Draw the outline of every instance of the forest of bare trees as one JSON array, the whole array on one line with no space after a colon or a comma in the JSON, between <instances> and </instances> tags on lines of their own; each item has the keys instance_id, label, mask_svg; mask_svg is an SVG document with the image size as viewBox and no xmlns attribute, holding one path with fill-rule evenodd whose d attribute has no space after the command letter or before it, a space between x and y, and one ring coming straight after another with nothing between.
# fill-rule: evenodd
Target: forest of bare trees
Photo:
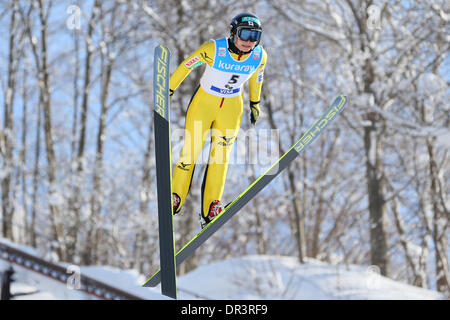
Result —
<instances>
[{"instance_id":1,"label":"forest of bare trees","mask_svg":"<svg viewBox=\"0 0 450 320\"><path fill-rule=\"evenodd\" d=\"M203 262L248 254L291 255L302 261L311 258L333 263L376 265L382 274L418 286L450 293L449 257L450 163L450 62L449 58L450 6L445 0L326 0L322 1L304 0L185 1L171 0L100 1L60 0L0 1L1 90L0 97L0 237L32 246L63 261L84 265L104 264L135 269L147 275L159 268L152 100L153 51L158 42L166 44L173 53L172 71L191 52L206 40L228 36L230 19L242 10L256 13L263 22L262 44L268 53L261 103L261 120L253 131L260 132L276 131L280 153L285 152L338 94L348 95L349 103L342 115L317 142L203 246L177 270L183 274ZM187 105L203 71L199 68L190 74L172 97L171 108L173 159L178 159ZM190 193L181 215L174 217L177 248L187 242L198 229L199 196L204 163L196 171ZM269 166L257 163L232 163L229 168L223 202L230 202ZM241 132L251 129L245 111Z\"/></svg>"}]
</instances>

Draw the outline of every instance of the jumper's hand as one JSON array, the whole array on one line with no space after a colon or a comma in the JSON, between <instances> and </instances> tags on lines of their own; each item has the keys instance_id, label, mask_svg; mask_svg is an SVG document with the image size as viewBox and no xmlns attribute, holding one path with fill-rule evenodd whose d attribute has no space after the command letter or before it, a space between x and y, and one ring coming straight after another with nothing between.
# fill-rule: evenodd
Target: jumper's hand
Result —
<instances>
[{"instance_id":1,"label":"jumper's hand","mask_svg":"<svg viewBox=\"0 0 450 320\"><path fill-rule=\"evenodd\" d=\"M258 102L254 102L250 101L250 120L252 125L255 125L259 118L260 111L259 100Z\"/></svg>"}]
</instances>

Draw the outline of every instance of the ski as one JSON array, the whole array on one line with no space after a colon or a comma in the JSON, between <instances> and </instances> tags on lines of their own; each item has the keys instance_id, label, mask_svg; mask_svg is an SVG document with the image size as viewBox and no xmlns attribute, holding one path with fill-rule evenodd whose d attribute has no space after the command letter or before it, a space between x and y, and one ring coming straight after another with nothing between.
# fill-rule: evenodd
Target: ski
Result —
<instances>
[{"instance_id":1,"label":"ski","mask_svg":"<svg viewBox=\"0 0 450 320\"><path fill-rule=\"evenodd\" d=\"M280 173L320 135L328 125L338 116L345 106L347 102L347 97L343 95L339 95L334 101L330 107L326 111L287 152L283 155L263 174L256 180L232 202L211 222L207 225L189 242L176 254L176 265L180 264L191 255L201 245L220 228L245 205L252 199ZM162 278L159 270L142 285L146 287L153 287L159 284Z\"/></svg>"},{"instance_id":2,"label":"ski","mask_svg":"<svg viewBox=\"0 0 450 320\"><path fill-rule=\"evenodd\" d=\"M176 299L176 275L175 252L172 205L172 194L171 151L170 128L169 75L171 52L166 46L160 45L155 48L154 57L154 77L153 81L154 97L154 122L155 144L156 171L157 183L158 215L159 230L161 280L161 293L172 298Z\"/></svg>"}]
</instances>

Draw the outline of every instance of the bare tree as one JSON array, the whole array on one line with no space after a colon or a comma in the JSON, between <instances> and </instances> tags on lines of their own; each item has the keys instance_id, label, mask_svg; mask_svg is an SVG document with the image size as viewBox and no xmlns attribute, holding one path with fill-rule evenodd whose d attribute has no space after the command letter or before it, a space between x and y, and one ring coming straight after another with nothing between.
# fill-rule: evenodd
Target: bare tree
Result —
<instances>
[{"instance_id":1,"label":"bare tree","mask_svg":"<svg viewBox=\"0 0 450 320\"><path fill-rule=\"evenodd\" d=\"M75 255L78 236L81 223L80 212L83 201L83 194L80 189L84 182L84 175L85 155L89 101L90 94L92 86L91 74L93 69L92 65L93 56L95 52L95 47L93 41L93 36L95 27L99 14L101 1L95 1L87 26L87 33L85 39L84 73L83 78L81 109L79 128L79 137L77 141L75 165L76 170L73 175L71 196L69 199L69 207L72 214L73 224L69 230L70 237L73 241L70 245L70 256ZM76 129L72 131L76 134ZM86 256L84 260L88 259Z\"/></svg>"},{"instance_id":2,"label":"bare tree","mask_svg":"<svg viewBox=\"0 0 450 320\"><path fill-rule=\"evenodd\" d=\"M58 184L56 172L57 159L55 153L52 113L51 86L50 79L50 70L48 62L47 42L48 40L48 20L52 5L52 0L45 4L44 0L39 0L30 4L26 13L23 8L20 10L22 18L26 25L26 29L34 58L36 67L39 86L39 103L42 107L44 122L44 134L46 150L47 168L47 173L49 186L48 195L49 201L50 219L52 231L52 237L58 244L56 248L59 256L64 259L66 255L64 240L63 220L62 222L60 203L55 199L59 198ZM32 19L36 9L40 31L38 39L33 33L33 24Z\"/></svg>"},{"instance_id":3,"label":"bare tree","mask_svg":"<svg viewBox=\"0 0 450 320\"><path fill-rule=\"evenodd\" d=\"M2 233L4 237L13 240L12 224L14 211L14 204L12 192L13 186L13 170L14 166L13 159L14 140L13 117L13 113L14 99L16 91L16 82L17 72L20 60L20 55L17 49L18 21L18 0L10 2L11 10L9 33L8 68L7 73L7 84L4 94L3 127L0 145L2 145L1 153L3 160L2 176L1 183L3 223L2 224Z\"/></svg>"}]
</instances>

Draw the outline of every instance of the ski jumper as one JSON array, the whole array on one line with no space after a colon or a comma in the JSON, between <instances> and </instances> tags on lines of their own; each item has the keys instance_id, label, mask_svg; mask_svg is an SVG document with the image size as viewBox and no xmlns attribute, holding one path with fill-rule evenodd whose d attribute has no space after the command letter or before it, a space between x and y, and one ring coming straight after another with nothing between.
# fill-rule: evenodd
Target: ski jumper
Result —
<instances>
[{"instance_id":1,"label":"ski jumper","mask_svg":"<svg viewBox=\"0 0 450 320\"><path fill-rule=\"evenodd\" d=\"M174 91L193 69L203 64L207 65L205 71L201 78L199 86L194 93L189 104L186 117L184 143L180 157L173 171L173 192L179 196L181 200L177 213L179 211L185 200L189 190L196 162L210 133L211 133L211 148L208 163L202 185L202 214L206 216L211 203L216 200L221 200L225 183L230 152L240 127L243 111L243 84L249 80L249 94L251 102L259 102L260 98L264 69L268 55L259 44L249 53L239 55L229 51L227 38L222 38L204 43L180 64L170 78L170 89Z\"/></svg>"}]
</instances>

